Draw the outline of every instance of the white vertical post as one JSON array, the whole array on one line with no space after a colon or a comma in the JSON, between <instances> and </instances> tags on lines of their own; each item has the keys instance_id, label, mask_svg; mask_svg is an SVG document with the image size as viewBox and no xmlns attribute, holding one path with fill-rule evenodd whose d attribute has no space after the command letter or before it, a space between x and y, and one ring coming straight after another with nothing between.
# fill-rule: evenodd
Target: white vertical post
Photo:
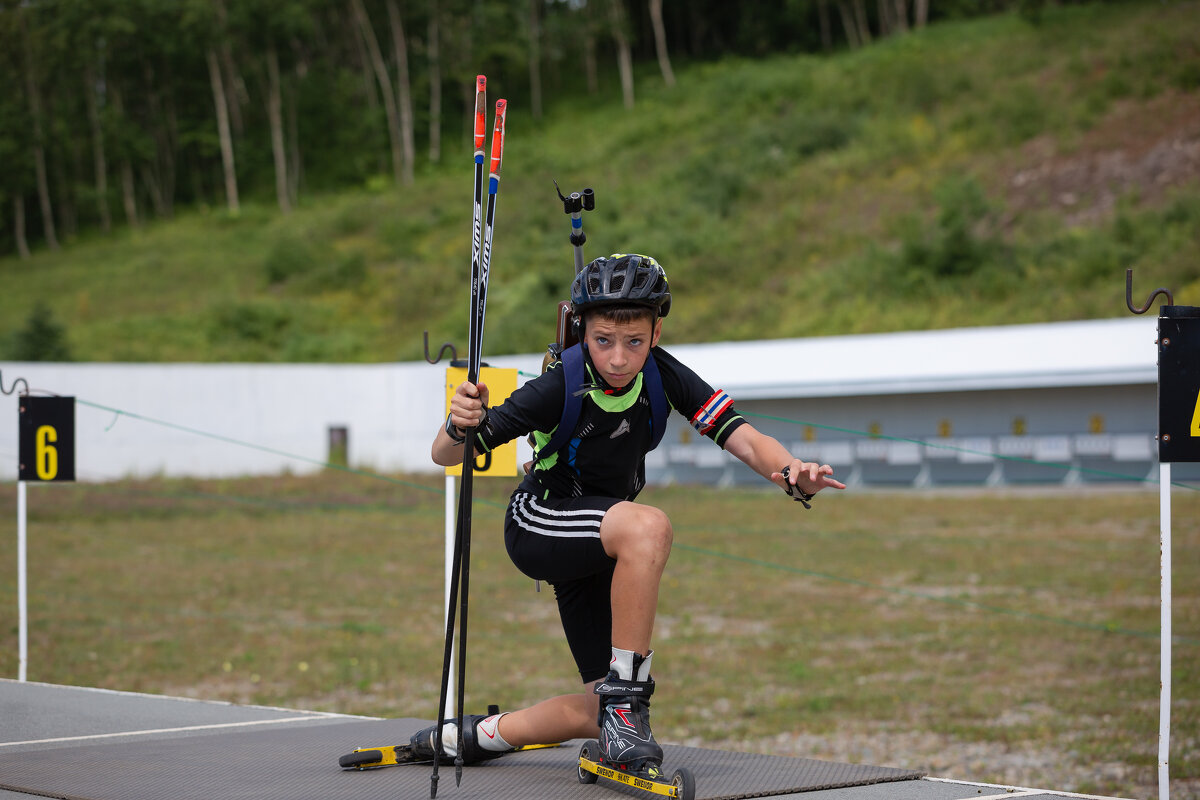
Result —
<instances>
[{"instance_id":1,"label":"white vertical post","mask_svg":"<svg viewBox=\"0 0 1200 800\"><path fill-rule=\"evenodd\" d=\"M28 643L27 564L27 535L26 518L27 512L26 491L26 481L18 481L18 545L17 549L18 571L19 660L18 681L27 681Z\"/></svg>"},{"instance_id":2,"label":"white vertical post","mask_svg":"<svg viewBox=\"0 0 1200 800\"><path fill-rule=\"evenodd\" d=\"M454 475L446 474L445 479L445 523L444 546L445 551L443 621L443 632L449 624L451 594L451 585L453 577L453 552L456 533L457 517L455 479ZM457 717L455 692L450 691L447 697L447 717ZM455 675L455 655L452 647L448 675Z\"/></svg>"},{"instance_id":3,"label":"white vertical post","mask_svg":"<svg viewBox=\"0 0 1200 800\"><path fill-rule=\"evenodd\" d=\"M1160 658L1160 720L1158 762L1159 800L1169 800L1169 756L1172 644L1172 578L1171 555L1171 475L1170 462L1160 462L1160 471L1160 636L1161 649Z\"/></svg>"}]
</instances>

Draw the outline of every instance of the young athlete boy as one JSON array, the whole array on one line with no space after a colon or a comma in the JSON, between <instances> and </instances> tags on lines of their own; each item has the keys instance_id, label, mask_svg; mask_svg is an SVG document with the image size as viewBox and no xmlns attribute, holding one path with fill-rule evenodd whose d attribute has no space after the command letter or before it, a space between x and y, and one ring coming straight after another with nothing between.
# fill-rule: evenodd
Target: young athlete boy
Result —
<instances>
[{"instance_id":1,"label":"young athlete boy","mask_svg":"<svg viewBox=\"0 0 1200 800\"><path fill-rule=\"evenodd\" d=\"M652 408L642 376L652 358L671 408L683 413L698 431L795 497L806 501L823 488L846 488L832 477L832 467L797 459L775 439L756 430L733 409L733 401L657 346L672 301L664 270L652 257L622 254L594 260L575 277L570 297L587 367L584 386L568 386L560 363L518 389L499 407L489 408L486 384L461 383L451 401L449 417L433 443L432 459L444 467L462 462L465 428L476 427L474 447L479 454L532 431L537 447L545 447L562 416L567 392L587 392L570 443L553 453L536 452L532 467L513 494L506 514L505 541L510 558L522 573L553 585L564 631L586 689L581 693L557 696L516 712L464 718L464 763L493 758L521 745L599 737L602 760L632 769L662 765L662 752L649 727L649 698L653 691L651 638L662 574L671 549L673 528L663 511L634 501L645 483L644 457L652 445ZM413 735L413 748L430 759L436 746L436 725ZM457 745L457 724L447 721L442 735L445 758L453 758Z\"/></svg>"}]
</instances>

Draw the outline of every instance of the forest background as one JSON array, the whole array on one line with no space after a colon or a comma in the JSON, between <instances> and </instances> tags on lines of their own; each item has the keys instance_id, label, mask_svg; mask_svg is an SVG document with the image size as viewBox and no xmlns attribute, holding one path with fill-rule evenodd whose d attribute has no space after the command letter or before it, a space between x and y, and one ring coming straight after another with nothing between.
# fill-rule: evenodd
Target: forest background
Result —
<instances>
[{"instance_id":1,"label":"forest background","mask_svg":"<svg viewBox=\"0 0 1200 800\"><path fill-rule=\"evenodd\" d=\"M423 330L436 340L460 340L466 331L470 222L469 120L475 74L489 76L489 97L509 100L509 134L499 206L486 351L538 352L552 336L554 307L571 276L567 226L553 189L596 188L599 208L586 218L589 257L625 249L651 253L666 264L676 298L669 339L678 342L803 336L1122 316L1124 269L1136 268L1135 291L1167 284L1183 304L1200 298L1200 6L1195 1L1053 2L1042 0L777 0L749 3L618 0L45 0L0 4L0 209L0 253L0 359L103 361L382 361L420 358Z\"/></svg>"}]
</instances>

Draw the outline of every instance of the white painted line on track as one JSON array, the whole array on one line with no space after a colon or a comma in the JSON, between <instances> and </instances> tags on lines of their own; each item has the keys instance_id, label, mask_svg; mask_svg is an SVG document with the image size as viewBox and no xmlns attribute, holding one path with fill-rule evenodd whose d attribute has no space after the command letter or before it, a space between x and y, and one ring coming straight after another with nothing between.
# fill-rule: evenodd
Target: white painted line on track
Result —
<instances>
[{"instance_id":1,"label":"white painted line on track","mask_svg":"<svg viewBox=\"0 0 1200 800\"><path fill-rule=\"evenodd\" d=\"M982 787L1004 790L1004 794L994 796L1006 798L1021 796L1052 795L1058 797L1075 798L1081 800L1129 800L1124 798L1118 798L1107 796L1076 793L1058 790L1040 789L1005 785L1001 784L985 783L935 777L927 777L922 780ZM976 798L973 800L989 800L989 798Z\"/></svg>"},{"instance_id":2,"label":"white painted line on track","mask_svg":"<svg viewBox=\"0 0 1200 800\"><path fill-rule=\"evenodd\" d=\"M45 683L34 681L21 682L12 679L0 678L0 684L8 684L14 687L33 686L109 695L135 697L158 700L162 700L231 707L242 709L254 709L285 712L310 716L321 716L354 719L376 720L382 718L376 717L307 710L252 704L241 704L228 701L171 695L92 687Z\"/></svg>"},{"instance_id":3,"label":"white painted line on track","mask_svg":"<svg viewBox=\"0 0 1200 800\"><path fill-rule=\"evenodd\" d=\"M229 723L221 723L179 727L98 734L0 743L0 747L106 739L113 738L205 730L222 729L318 720L328 721L331 715L324 714L317 716L311 716L280 718Z\"/></svg>"}]
</instances>

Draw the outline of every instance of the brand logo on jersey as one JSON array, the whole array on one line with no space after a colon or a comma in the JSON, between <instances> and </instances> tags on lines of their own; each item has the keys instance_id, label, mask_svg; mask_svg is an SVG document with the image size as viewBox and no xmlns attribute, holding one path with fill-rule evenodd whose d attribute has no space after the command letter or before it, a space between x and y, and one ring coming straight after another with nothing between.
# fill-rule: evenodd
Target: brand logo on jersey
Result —
<instances>
[{"instance_id":1,"label":"brand logo on jersey","mask_svg":"<svg viewBox=\"0 0 1200 800\"><path fill-rule=\"evenodd\" d=\"M610 435L609 439L614 439L629 432L631 427L627 419L623 419L615 431Z\"/></svg>"}]
</instances>

